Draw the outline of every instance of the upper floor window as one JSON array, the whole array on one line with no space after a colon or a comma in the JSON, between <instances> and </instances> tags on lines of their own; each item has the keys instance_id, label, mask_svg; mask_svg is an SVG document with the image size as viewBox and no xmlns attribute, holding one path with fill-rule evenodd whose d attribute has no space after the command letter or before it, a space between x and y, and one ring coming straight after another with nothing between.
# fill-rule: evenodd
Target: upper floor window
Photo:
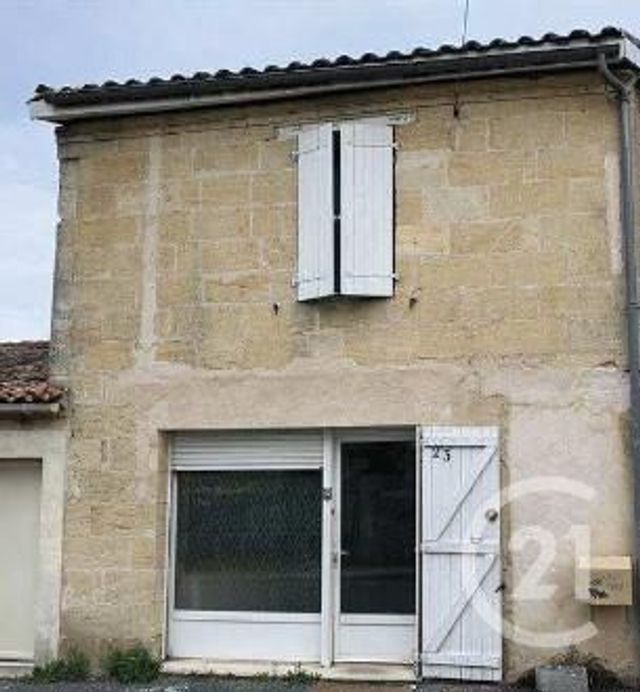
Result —
<instances>
[{"instance_id":1,"label":"upper floor window","mask_svg":"<svg viewBox=\"0 0 640 692\"><path fill-rule=\"evenodd\" d=\"M394 276L393 221L393 126L383 118L339 123L327 123L302 126L298 133L298 257L297 280L298 300L303 301L338 295L372 297L388 297L393 295Z\"/></svg>"}]
</instances>

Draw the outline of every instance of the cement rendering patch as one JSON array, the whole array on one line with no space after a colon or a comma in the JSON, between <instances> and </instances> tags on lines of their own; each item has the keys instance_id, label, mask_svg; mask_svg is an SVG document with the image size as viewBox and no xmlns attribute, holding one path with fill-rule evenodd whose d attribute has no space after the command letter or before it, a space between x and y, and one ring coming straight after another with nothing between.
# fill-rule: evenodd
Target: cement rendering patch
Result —
<instances>
[{"instance_id":1,"label":"cement rendering patch","mask_svg":"<svg viewBox=\"0 0 640 692\"><path fill-rule=\"evenodd\" d=\"M584 666L541 666L536 669L536 687L541 692L589 692L589 685L587 671Z\"/></svg>"}]
</instances>

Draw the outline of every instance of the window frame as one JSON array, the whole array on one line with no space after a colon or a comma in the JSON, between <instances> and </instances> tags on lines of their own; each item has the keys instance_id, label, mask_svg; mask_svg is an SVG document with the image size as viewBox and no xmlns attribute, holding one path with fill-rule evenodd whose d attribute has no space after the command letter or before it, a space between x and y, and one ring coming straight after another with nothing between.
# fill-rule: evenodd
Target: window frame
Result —
<instances>
[{"instance_id":1,"label":"window frame","mask_svg":"<svg viewBox=\"0 0 640 692\"><path fill-rule=\"evenodd\" d=\"M397 196L396 173L397 156L396 127L415 122L415 112L397 112L377 115L352 116L277 128L278 140L294 139L297 144L300 133L313 127L331 127L332 135L331 146L332 150L331 205L333 216L332 280L334 292L302 298L300 289L301 265L300 217L300 177L298 177L298 214L296 267L292 284L297 290L297 302L314 302L324 300L393 298L398 277L397 270ZM345 145L341 129L348 124L378 125L388 127L392 130L390 147L391 151L390 220L390 238L391 288L390 292L374 292L370 293L354 291L345 292L342 285L343 259L341 250L343 229L343 207L341 175L343 152ZM300 152L298 148L294 153L293 159L299 162ZM336 138L339 142L339 150L336 156ZM338 170L338 180L335 179Z\"/></svg>"}]
</instances>

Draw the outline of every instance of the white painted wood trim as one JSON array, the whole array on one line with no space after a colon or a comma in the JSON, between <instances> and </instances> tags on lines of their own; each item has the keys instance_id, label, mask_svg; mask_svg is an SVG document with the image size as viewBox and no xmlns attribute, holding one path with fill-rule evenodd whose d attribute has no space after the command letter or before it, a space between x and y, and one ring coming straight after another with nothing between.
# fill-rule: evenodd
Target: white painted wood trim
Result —
<instances>
[{"instance_id":1,"label":"white painted wood trim","mask_svg":"<svg viewBox=\"0 0 640 692\"><path fill-rule=\"evenodd\" d=\"M420 549L422 553L435 553L440 554L444 553L459 554L496 554L499 550L499 542L476 542L430 541L426 541L421 544Z\"/></svg>"},{"instance_id":2,"label":"white painted wood trim","mask_svg":"<svg viewBox=\"0 0 640 692\"><path fill-rule=\"evenodd\" d=\"M254 611L208 611L182 610L176 609L173 616L175 620L184 621L234 622L253 623L320 623L321 619L321 615L316 613L290 613Z\"/></svg>"},{"instance_id":3,"label":"white painted wood trim","mask_svg":"<svg viewBox=\"0 0 640 692\"><path fill-rule=\"evenodd\" d=\"M15 662L26 663L34 661L32 652L22 651L0 650L0 666L6 665L6 662Z\"/></svg>"},{"instance_id":4,"label":"white painted wood trim","mask_svg":"<svg viewBox=\"0 0 640 692\"><path fill-rule=\"evenodd\" d=\"M421 678L421 661L420 657L422 630L422 603L423 599L422 586L422 565L423 561L420 548L422 540L423 487L421 462L422 458L422 451L421 444L422 440L421 427L416 425L414 432L415 442L415 496L416 507L415 512L416 516L415 527L415 603L416 607L415 614L414 647L414 668L417 680Z\"/></svg>"},{"instance_id":5,"label":"white painted wood trim","mask_svg":"<svg viewBox=\"0 0 640 692\"><path fill-rule=\"evenodd\" d=\"M167 482L165 492L166 503L165 526L165 554L163 576L163 600L164 600L162 633L161 638L161 659L165 659L167 655L169 626L173 604L171 593L172 587L173 564L172 547L174 541L173 536L173 513L175 509L175 502L173 496L173 473L171 469L172 447L172 438L164 434L161 438L165 445Z\"/></svg>"},{"instance_id":6,"label":"white painted wood trim","mask_svg":"<svg viewBox=\"0 0 640 692\"><path fill-rule=\"evenodd\" d=\"M415 615L403 615L366 613L368 614L340 614L340 623L344 625L381 625L400 626L413 625L416 619Z\"/></svg>"},{"instance_id":7,"label":"white painted wood trim","mask_svg":"<svg viewBox=\"0 0 640 692\"><path fill-rule=\"evenodd\" d=\"M331 563L333 594L332 631L334 646L333 656L334 661L338 660L339 627L341 606L340 580L341 560L341 497L342 477L341 468L342 464L341 455L341 433L335 430L332 439L332 455L334 498L334 509L332 518L333 526L333 534Z\"/></svg>"},{"instance_id":8,"label":"white painted wood trim","mask_svg":"<svg viewBox=\"0 0 640 692\"><path fill-rule=\"evenodd\" d=\"M321 663L322 667L328 667L332 664L334 652L333 609L334 574L332 567L333 539L333 518L335 511L335 492L332 431L325 428L323 436L323 493L331 493L330 499L323 498L322 519L322 547L321 570Z\"/></svg>"},{"instance_id":9,"label":"white painted wood trim","mask_svg":"<svg viewBox=\"0 0 640 692\"><path fill-rule=\"evenodd\" d=\"M444 665L446 666L455 665L467 667L477 667L500 668L500 658L498 657L448 653L447 654L433 653L426 653L422 655L422 663L433 665Z\"/></svg>"},{"instance_id":10,"label":"white painted wood trim","mask_svg":"<svg viewBox=\"0 0 640 692\"><path fill-rule=\"evenodd\" d=\"M166 632L166 652L168 652L171 634L171 624L175 611L175 579L176 557L177 527L177 484L178 472L171 470L170 477L170 503L169 507L170 517L169 552L169 575L167 596L168 606L168 610Z\"/></svg>"}]
</instances>

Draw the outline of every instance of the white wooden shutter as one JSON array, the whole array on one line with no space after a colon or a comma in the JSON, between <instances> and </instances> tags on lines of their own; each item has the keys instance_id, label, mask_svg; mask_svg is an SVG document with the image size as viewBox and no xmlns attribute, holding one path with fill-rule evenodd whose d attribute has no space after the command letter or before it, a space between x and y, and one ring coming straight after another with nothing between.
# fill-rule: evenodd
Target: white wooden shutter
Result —
<instances>
[{"instance_id":1,"label":"white wooden shutter","mask_svg":"<svg viewBox=\"0 0 640 692\"><path fill-rule=\"evenodd\" d=\"M340 248L341 262L340 286L342 294L358 296L393 296L393 128L390 124L378 121L360 121L340 124L341 142L341 244Z\"/></svg>"},{"instance_id":2,"label":"white wooden shutter","mask_svg":"<svg viewBox=\"0 0 640 692\"><path fill-rule=\"evenodd\" d=\"M424 427L421 431L421 476L422 480L421 563L422 632L421 659L423 677L500 681L502 670L499 467L498 438L496 428Z\"/></svg>"},{"instance_id":3,"label":"white wooden shutter","mask_svg":"<svg viewBox=\"0 0 640 692\"><path fill-rule=\"evenodd\" d=\"M323 124L302 127L298 135L298 265L297 279L298 300L304 301L334 294L334 256L333 203L332 189L333 185L332 124Z\"/></svg>"}]
</instances>

